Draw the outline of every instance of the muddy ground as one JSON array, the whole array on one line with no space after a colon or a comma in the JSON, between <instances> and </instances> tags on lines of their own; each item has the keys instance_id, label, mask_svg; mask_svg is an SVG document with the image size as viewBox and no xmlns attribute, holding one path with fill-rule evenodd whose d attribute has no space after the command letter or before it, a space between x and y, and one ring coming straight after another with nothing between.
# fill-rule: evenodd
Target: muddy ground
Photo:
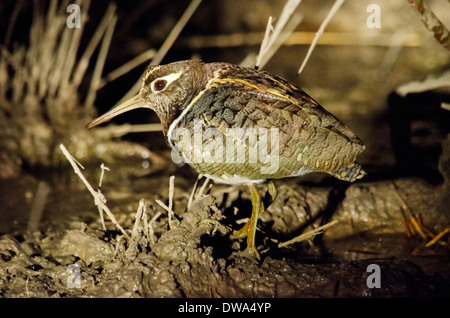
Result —
<instances>
[{"instance_id":1,"label":"muddy ground","mask_svg":"<svg viewBox=\"0 0 450 318\"><path fill-rule=\"evenodd\" d=\"M65 145L75 158L85 166L83 173L92 185L97 189L102 163L107 166L101 189L114 216L130 238L126 238L106 215L104 230L92 197L64 158L57 167L25 166L19 175L0 180L0 297L446 297L450 297L449 233L432 246L425 247L432 237L450 226L450 112L441 107L441 103L450 101L447 83L437 90L424 90L401 96L395 92L400 85L443 74L450 62L448 54L429 33L410 9L384 1L381 7L389 9L383 19L383 35L398 31L414 33L420 40L418 45L396 50L388 46L368 44L326 45L317 47L302 77L294 76L308 46L283 47L266 67L268 71L285 77L303 88L324 106L352 128L368 147L358 160L369 175L351 185L320 174L274 181L279 195L258 223L257 244L262 260L250 259L241 254L246 243L229 239L231 231L240 227L252 210L247 186L208 185L187 207L197 176L189 167L174 164L161 134L157 132L129 135L122 139L105 140L99 137L101 130L82 133ZM257 50L256 46L238 48L210 48L191 50L183 46L183 39L200 32L204 13L212 14L206 6L199 17L193 19L193 28L175 46L165 61L187 58L196 54L208 61L219 60L240 63L248 52ZM231 0L220 19L222 33L263 28L272 9L267 2L259 11L235 10ZM330 30L354 33L365 24L365 4L343 6ZM304 11L317 13L307 15L305 28L315 31L328 8L318 11L306 1ZM175 176L173 203L175 218L170 228L167 213L155 200L169 204L169 176ZM339 221L315 237L285 246L278 245L334 221ZM144 39L155 32L153 27L143 38L136 37L128 53L133 57L143 52ZM139 111L136 117L125 117L122 122L156 121L155 116ZM370 285L375 280L370 264L379 265L379 289ZM411 215L425 228L424 238L413 228ZM108 108L103 91L97 102L100 114ZM140 199L145 201L145 213L136 221ZM237 20L222 16L236 11L242 12ZM102 154L93 159L86 154L87 150ZM32 219L32 212L41 210L42 216ZM216 18L207 19L207 25L217 23ZM205 179L201 179L197 188L201 187Z\"/></svg>"},{"instance_id":2,"label":"muddy ground","mask_svg":"<svg viewBox=\"0 0 450 318\"><path fill-rule=\"evenodd\" d=\"M92 201L74 177L65 175L71 181L53 180L52 190L41 231L21 232L19 222L14 223L18 229L0 237L0 289L3 297L447 297L450 292L448 244L445 239L430 247L424 247L426 241L417 234L411 237L407 236L405 225L407 214L395 192L407 203L410 212L422 219L423 223L435 233L443 229L448 223L448 191L446 184L432 185L419 178L399 178L395 180L368 180L348 185L326 178L278 181L279 197L263 216L257 238L257 244L262 256L261 261L243 256L241 252L245 245L229 238L231 228L238 228L238 220L249 215L251 206L246 188L214 185L207 194L196 197L190 208L186 210L192 179L175 178L174 209L176 216L174 228L168 230L167 213L154 203L156 198L167 198L168 176L161 174L115 183L105 182L102 188L119 223L130 233L136 222L135 217L139 201L131 199L139 195L146 201L147 223L159 210L162 215L152 222L153 242L147 234L142 219L133 245L106 219L107 230L102 230L98 215ZM310 242L304 241L283 247L277 245L332 220L339 222ZM29 177L16 182L3 182L2 187L22 188L27 194L37 186L37 179ZM366 282L372 272L367 270L370 264L378 264L381 274L380 288L370 288ZM61 204L84 205L62 214ZM24 209L24 202L13 202L9 209ZM447 148L447 159L441 158L442 166L448 166L450 156ZM156 189L159 185L160 191L149 195L146 189ZM75 284L76 270L80 273L80 285ZM139 189L138 195L130 189Z\"/></svg>"}]
</instances>

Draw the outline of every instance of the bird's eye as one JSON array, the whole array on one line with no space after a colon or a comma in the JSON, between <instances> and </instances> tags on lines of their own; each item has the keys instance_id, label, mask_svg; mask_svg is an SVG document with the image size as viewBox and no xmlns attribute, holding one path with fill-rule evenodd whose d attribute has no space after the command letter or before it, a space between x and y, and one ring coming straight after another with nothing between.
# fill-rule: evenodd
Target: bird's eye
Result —
<instances>
[{"instance_id":1,"label":"bird's eye","mask_svg":"<svg viewBox=\"0 0 450 318\"><path fill-rule=\"evenodd\" d=\"M158 80L154 83L154 91L162 91L166 86L167 85L167 81L162 79Z\"/></svg>"}]
</instances>

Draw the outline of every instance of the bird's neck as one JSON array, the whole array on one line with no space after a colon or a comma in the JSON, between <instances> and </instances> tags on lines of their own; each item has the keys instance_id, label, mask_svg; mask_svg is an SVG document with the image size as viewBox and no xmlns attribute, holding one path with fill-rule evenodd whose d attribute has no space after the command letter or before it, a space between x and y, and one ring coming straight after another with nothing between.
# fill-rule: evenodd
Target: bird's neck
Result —
<instances>
[{"instance_id":1,"label":"bird's neck","mask_svg":"<svg viewBox=\"0 0 450 318\"><path fill-rule=\"evenodd\" d=\"M161 120L163 128L163 132L166 138L168 137L168 132L171 125L178 118L186 113L192 102L195 102L196 98L202 91L206 89L209 81L215 77L215 72L218 66L212 65L217 63L205 64L207 63L202 63L197 66L189 71L191 74L191 79L189 83L188 82L188 87L184 87L184 91L187 93L183 99L179 101L167 110L167 114L163 114L159 117L164 117L165 120Z\"/></svg>"}]
</instances>

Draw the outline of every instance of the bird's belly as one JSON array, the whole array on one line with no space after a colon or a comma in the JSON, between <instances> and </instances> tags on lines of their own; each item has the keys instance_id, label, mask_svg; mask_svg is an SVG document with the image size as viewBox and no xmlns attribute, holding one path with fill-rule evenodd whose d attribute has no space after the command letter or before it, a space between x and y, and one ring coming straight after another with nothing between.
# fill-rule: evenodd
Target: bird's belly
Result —
<instances>
[{"instance_id":1,"label":"bird's belly","mask_svg":"<svg viewBox=\"0 0 450 318\"><path fill-rule=\"evenodd\" d=\"M218 182L233 184L238 184L250 182L261 182L267 179L278 179L288 177L301 176L313 172L323 172L330 173L348 165L355 160L350 151L343 151L348 144L343 144L341 151L336 151L322 134L317 133L315 139L301 142L294 136L285 133L281 134L274 144L271 139L265 140L259 136L252 141L248 138L241 139L237 138L229 139L218 130L214 130L215 134L201 134L197 136L195 131L185 129L186 135L173 139L174 148L172 154L181 158L200 174L207 176Z\"/></svg>"},{"instance_id":2,"label":"bird's belly","mask_svg":"<svg viewBox=\"0 0 450 318\"><path fill-rule=\"evenodd\" d=\"M220 176L212 175L208 174L204 174L204 176L209 178L213 180L218 183L229 184L235 184L256 183L261 183L265 181L265 179L258 179L256 180L241 176L236 174L232 175L224 174Z\"/></svg>"}]
</instances>

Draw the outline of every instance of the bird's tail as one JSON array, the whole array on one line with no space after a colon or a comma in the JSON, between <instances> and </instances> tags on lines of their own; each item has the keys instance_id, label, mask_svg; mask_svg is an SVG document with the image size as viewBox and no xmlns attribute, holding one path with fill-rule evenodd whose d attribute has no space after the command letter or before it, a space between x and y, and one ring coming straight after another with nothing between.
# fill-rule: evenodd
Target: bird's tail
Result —
<instances>
[{"instance_id":1,"label":"bird's tail","mask_svg":"<svg viewBox=\"0 0 450 318\"><path fill-rule=\"evenodd\" d=\"M367 174L358 163L354 162L345 168L340 169L332 172L331 174L335 177L339 179L344 181L353 182L364 177Z\"/></svg>"}]
</instances>

